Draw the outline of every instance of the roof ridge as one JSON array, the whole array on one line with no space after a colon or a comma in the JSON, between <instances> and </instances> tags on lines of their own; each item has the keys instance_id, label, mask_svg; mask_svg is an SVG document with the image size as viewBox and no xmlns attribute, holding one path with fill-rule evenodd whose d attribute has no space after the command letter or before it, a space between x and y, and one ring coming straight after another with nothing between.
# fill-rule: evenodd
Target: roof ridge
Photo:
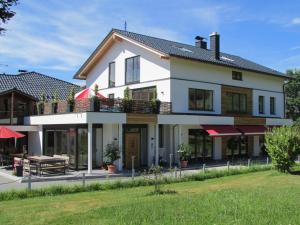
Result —
<instances>
[{"instance_id":1,"label":"roof ridge","mask_svg":"<svg viewBox=\"0 0 300 225\"><path fill-rule=\"evenodd\" d=\"M195 48L197 47L191 44L180 42L172 40L170 40L163 38L156 37L152 36L139 33L128 31L123 30L114 28L113 27L112 31L116 31L119 32L117 31L125 32L138 35L144 36L156 39L165 41L170 42L176 43L178 44L190 46L194 48ZM201 48L204 50L211 51L211 50L207 48L208 49Z\"/></svg>"}]
</instances>

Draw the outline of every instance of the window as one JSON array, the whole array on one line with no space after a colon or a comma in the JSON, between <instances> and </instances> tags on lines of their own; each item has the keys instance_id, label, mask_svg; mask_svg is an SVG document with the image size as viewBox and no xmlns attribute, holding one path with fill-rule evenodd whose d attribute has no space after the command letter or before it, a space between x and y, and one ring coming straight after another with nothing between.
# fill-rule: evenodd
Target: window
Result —
<instances>
[{"instance_id":1,"label":"window","mask_svg":"<svg viewBox=\"0 0 300 225\"><path fill-rule=\"evenodd\" d=\"M264 114L264 96L259 96L259 114Z\"/></svg>"},{"instance_id":2,"label":"window","mask_svg":"<svg viewBox=\"0 0 300 225\"><path fill-rule=\"evenodd\" d=\"M192 152L191 156L192 160L197 160L201 159L204 160L207 158L211 158L213 154L213 138L207 135L205 131L200 129L189 129L188 133L189 135L189 144L191 147Z\"/></svg>"},{"instance_id":3,"label":"window","mask_svg":"<svg viewBox=\"0 0 300 225\"><path fill-rule=\"evenodd\" d=\"M271 115L275 115L276 111L275 113L275 97L270 97L270 113Z\"/></svg>"},{"instance_id":4,"label":"window","mask_svg":"<svg viewBox=\"0 0 300 225\"><path fill-rule=\"evenodd\" d=\"M114 100L114 94L109 94L108 96L109 100Z\"/></svg>"},{"instance_id":5,"label":"window","mask_svg":"<svg viewBox=\"0 0 300 225\"><path fill-rule=\"evenodd\" d=\"M209 111L213 111L213 91L211 90L206 90L190 88L189 91L189 110L194 110Z\"/></svg>"},{"instance_id":6,"label":"window","mask_svg":"<svg viewBox=\"0 0 300 225\"><path fill-rule=\"evenodd\" d=\"M159 127L159 148L163 148L164 146L164 139L163 141L164 137L163 128L163 125L160 124Z\"/></svg>"},{"instance_id":7,"label":"window","mask_svg":"<svg viewBox=\"0 0 300 225\"><path fill-rule=\"evenodd\" d=\"M247 113L247 96L246 94L238 93L233 93L229 92L228 94L227 92L228 103L227 107L227 112L232 113Z\"/></svg>"},{"instance_id":8,"label":"window","mask_svg":"<svg viewBox=\"0 0 300 225\"><path fill-rule=\"evenodd\" d=\"M233 80L237 80L242 81L242 72L234 71L232 71L232 78Z\"/></svg>"},{"instance_id":9,"label":"window","mask_svg":"<svg viewBox=\"0 0 300 225\"><path fill-rule=\"evenodd\" d=\"M146 87L148 88L132 89L132 99L134 100L149 101L153 99L154 98L154 94L156 90L156 88L154 87Z\"/></svg>"},{"instance_id":10,"label":"window","mask_svg":"<svg viewBox=\"0 0 300 225\"><path fill-rule=\"evenodd\" d=\"M133 57L125 59L125 80L126 84L135 83L139 82L140 80L140 57L138 56L134 57Z\"/></svg>"},{"instance_id":11,"label":"window","mask_svg":"<svg viewBox=\"0 0 300 225\"><path fill-rule=\"evenodd\" d=\"M115 62L111 62L110 64L109 62L109 87L115 87Z\"/></svg>"}]
</instances>

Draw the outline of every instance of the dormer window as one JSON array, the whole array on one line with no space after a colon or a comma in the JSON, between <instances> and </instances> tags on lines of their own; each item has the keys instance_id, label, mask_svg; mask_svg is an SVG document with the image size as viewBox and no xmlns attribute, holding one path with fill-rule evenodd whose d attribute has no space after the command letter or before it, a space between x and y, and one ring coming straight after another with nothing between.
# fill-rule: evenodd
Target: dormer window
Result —
<instances>
[{"instance_id":1,"label":"dormer window","mask_svg":"<svg viewBox=\"0 0 300 225\"><path fill-rule=\"evenodd\" d=\"M235 80L242 81L242 72L234 71L232 71L232 79Z\"/></svg>"},{"instance_id":2,"label":"dormer window","mask_svg":"<svg viewBox=\"0 0 300 225\"><path fill-rule=\"evenodd\" d=\"M126 84L137 83L140 81L140 56L137 56L133 57L125 59L125 82Z\"/></svg>"}]
</instances>

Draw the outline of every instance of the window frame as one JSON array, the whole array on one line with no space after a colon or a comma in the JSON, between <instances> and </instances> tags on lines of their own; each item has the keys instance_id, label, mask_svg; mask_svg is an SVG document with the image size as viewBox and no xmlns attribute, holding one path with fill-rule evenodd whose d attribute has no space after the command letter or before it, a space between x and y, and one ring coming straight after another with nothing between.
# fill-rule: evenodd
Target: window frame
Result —
<instances>
[{"instance_id":1,"label":"window frame","mask_svg":"<svg viewBox=\"0 0 300 225\"><path fill-rule=\"evenodd\" d=\"M232 71L232 80L243 81L243 76L242 72L238 71Z\"/></svg>"},{"instance_id":2,"label":"window frame","mask_svg":"<svg viewBox=\"0 0 300 225\"><path fill-rule=\"evenodd\" d=\"M214 92L213 90L203 89L193 88L189 88L188 91L188 107L190 111L204 111L213 112L214 110ZM196 97L198 93L196 92L202 92L203 97L204 95L203 102L203 107L197 107L196 101ZM211 94L211 106L210 108L206 108L206 97L205 99L206 94L207 93ZM194 93L193 99L195 107L192 108L190 105L190 103L191 99L190 94L193 89Z\"/></svg>"},{"instance_id":3,"label":"window frame","mask_svg":"<svg viewBox=\"0 0 300 225\"><path fill-rule=\"evenodd\" d=\"M276 115L276 98L272 96L271 98L270 96L270 114L272 115Z\"/></svg>"},{"instance_id":4,"label":"window frame","mask_svg":"<svg viewBox=\"0 0 300 225\"><path fill-rule=\"evenodd\" d=\"M261 114L265 114L265 97L261 95L259 96L258 97L258 113Z\"/></svg>"},{"instance_id":5,"label":"window frame","mask_svg":"<svg viewBox=\"0 0 300 225\"><path fill-rule=\"evenodd\" d=\"M229 111L227 108L227 113L234 113L247 114L248 112L248 106L247 101L248 95L245 93L229 92L227 92L226 95L227 98L230 98L230 103L231 103ZM241 96L244 96L245 98L245 111L242 111L241 108L242 104L241 103L241 98L242 100ZM235 106L234 101L234 97L235 97L238 96L238 110L235 110L234 107Z\"/></svg>"},{"instance_id":6,"label":"window frame","mask_svg":"<svg viewBox=\"0 0 300 225\"><path fill-rule=\"evenodd\" d=\"M116 70L115 61L111 62L110 61L108 68L109 68L108 77L108 87L115 87L116 75L115 68ZM114 78L113 85L111 82L112 78L111 80L111 67L112 63L114 66Z\"/></svg>"},{"instance_id":7,"label":"window frame","mask_svg":"<svg viewBox=\"0 0 300 225\"><path fill-rule=\"evenodd\" d=\"M140 55L136 55L138 56L128 57L130 58L125 58L125 83L126 85L131 84L139 83L140 81ZM138 68L138 80L133 80L135 81L128 82L127 65L127 61L131 59L133 59L133 70L132 68L133 73L132 75L134 78L134 74L135 68L134 69L135 62L134 64L134 59L135 59L137 58L139 59Z\"/></svg>"}]
</instances>

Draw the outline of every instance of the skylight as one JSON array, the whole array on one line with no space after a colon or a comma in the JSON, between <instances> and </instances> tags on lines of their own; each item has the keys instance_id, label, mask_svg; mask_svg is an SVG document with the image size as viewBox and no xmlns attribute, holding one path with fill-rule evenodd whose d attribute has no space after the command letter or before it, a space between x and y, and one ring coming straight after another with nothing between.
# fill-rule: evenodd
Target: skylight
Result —
<instances>
[{"instance_id":1,"label":"skylight","mask_svg":"<svg viewBox=\"0 0 300 225\"><path fill-rule=\"evenodd\" d=\"M221 56L220 58L226 61L228 61L233 62L234 60L224 56Z\"/></svg>"},{"instance_id":2,"label":"skylight","mask_svg":"<svg viewBox=\"0 0 300 225\"><path fill-rule=\"evenodd\" d=\"M183 47L173 45L171 46L177 49L182 51L187 52L193 53L194 52L190 50Z\"/></svg>"}]
</instances>

